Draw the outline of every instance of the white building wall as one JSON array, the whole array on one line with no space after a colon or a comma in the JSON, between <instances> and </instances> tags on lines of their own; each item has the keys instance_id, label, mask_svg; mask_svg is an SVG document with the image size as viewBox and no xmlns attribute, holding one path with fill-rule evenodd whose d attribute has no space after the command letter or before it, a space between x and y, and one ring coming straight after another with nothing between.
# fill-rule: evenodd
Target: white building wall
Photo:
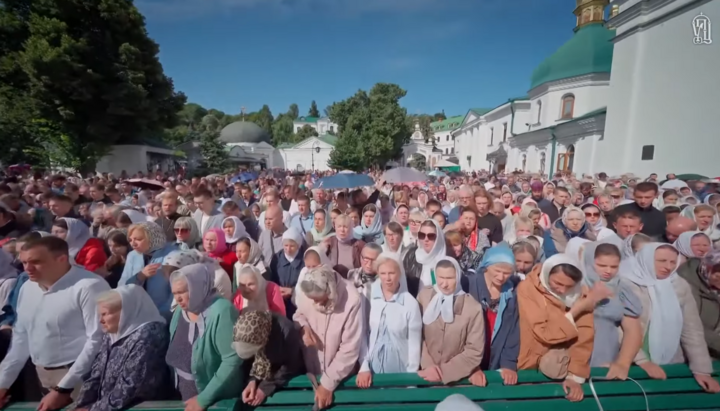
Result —
<instances>
[{"instance_id":1,"label":"white building wall","mask_svg":"<svg viewBox=\"0 0 720 411\"><path fill-rule=\"evenodd\" d=\"M530 91L531 103L526 119L517 133L544 128L563 123L571 119L562 119L562 104L564 96L571 95L575 97L573 117L578 117L607 106L609 101L608 95L609 91L609 76L605 74L598 74L561 80L544 85ZM525 123L530 123L530 130L528 127Z\"/></svg>"},{"instance_id":2,"label":"white building wall","mask_svg":"<svg viewBox=\"0 0 720 411\"><path fill-rule=\"evenodd\" d=\"M450 156L455 154L455 143L452 136L452 131L448 130L443 131L439 131L434 133L434 137L436 141L436 147L441 150L443 155Z\"/></svg>"},{"instance_id":3,"label":"white building wall","mask_svg":"<svg viewBox=\"0 0 720 411\"><path fill-rule=\"evenodd\" d=\"M715 25L714 36L718 37L720 22L720 1L675 0L645 16L641 15L617 27L617 34L621 36L641 24L646 24L665 14L666 18L618 40L615 44L605 138L597 152L597 162L603 165L609 174L618 174L630 171L640 175L693 172L713 176L720 175L720 168L717 164L718 125L714 122L720 117L718 68L720 64L720 38L715 38L712 45L693 45L692 20L702 11ZM655 146L653 160L642 160L642 148L647 145ZM619 20L638 0L632 0L621 5ZM690 9L674 16L667 15L684 6Z\"/></svg>"},{"instance_id":4,"label":"white building wall","mask_svg":"<svg viewBox=\"0 0 720 411\"><path fill-rule=\"evenodd\" d=\"M111 173L118 175L124 170L131 175L140 171L147 175L148 159L147 154L148 152L168 155L172 155L172 150L163 149L141 145L114 145L110 153L99 160L96 166L96 171ZM172 165L172 160L169 158L161 164L161 171L167 171Z\"/></svg>"}]
</instances>

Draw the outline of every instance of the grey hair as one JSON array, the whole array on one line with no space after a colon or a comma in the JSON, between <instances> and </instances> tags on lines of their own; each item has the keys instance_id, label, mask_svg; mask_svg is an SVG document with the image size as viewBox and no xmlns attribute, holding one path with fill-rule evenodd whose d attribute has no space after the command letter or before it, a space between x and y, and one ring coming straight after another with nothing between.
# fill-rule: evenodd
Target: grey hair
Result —
<instances>
[{"instance_id":1,"label":"grey hair","mask_svg":"<svg viewBox=\"0 0 720 411\"><path fill-rule=\"evenodd\" d=\"M119 311L122 307L122 298L120 294L115 290L111 290L103 293L97 298L96 302L98 306L102 305L107 307L114 311Z\"/></svg>"},{"instance_id":2,"label":"grey hair","mask_svg":"<svg viewBox=\"0 0 720 411\"><path fill-rule=\"evenodd\" d=\"M187 281L186 276L184 272L178 269L178 270L172 272L169 277L169 283L171 284L182 281L186 283L187 285Z\"/></svg>"},{"instance_id":3,"label":"grey hair","mask_svg":"<svg viewBox=\"0 0 720 411\"><path fill-rule=\"evenodd\" d=\"M308 271L300 285L300 288L303 293L309 297L316 297L329 296L330 299L334 299L336 295L336 284L335 273L333 269L324 265L321 265Z\"/></svg>"},{"instance_id":4,"label":"grey hair","mask_svg":"<svg viewBox=\"0 0 720 411\"><path fill-rule=\"evenodd\" d=\"M336 227L341 222L346 224L351 228L353 228L353 225L351 217L345 214L341 214L336 217L335 222Z\"/></svg>"},{"instance_id":5,"label":"grey hair","mask_svg":"<svg viewBox=\"0 0 720 411\"><path fill-rule=\"evenodd\" d=\"M382 253L382 251L383 251L381 246L373 242L369 243L366 243L363 249L366 249L377 252L378 253Z\"/></svg>"},{"instance_id":6,"label":"grey hair","mask_svg":"<svg viewBox=\"0 0 720 411\"><path fill-rule=\"evenodd\" d=\"M379 271L379 267L389 262L391 262L396 265L397 268L399 273L402 273L402 268L399 262L395 259L389 256L385 255L381 255L374 263L373 265L373 269L377 272Z\"/></svg>"}]
</instances>

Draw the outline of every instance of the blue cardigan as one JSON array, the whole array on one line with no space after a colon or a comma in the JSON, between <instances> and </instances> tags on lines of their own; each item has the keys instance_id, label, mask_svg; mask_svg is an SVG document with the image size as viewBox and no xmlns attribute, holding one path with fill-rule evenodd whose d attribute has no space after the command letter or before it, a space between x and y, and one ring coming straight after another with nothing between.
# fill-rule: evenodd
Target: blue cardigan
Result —
<instances>
[{"instance_id":1,"label":"blue cardigan","mask_svg":"<svg viewBox=\"0 0 720 411\"><path fill-rule=\"evenodd\" d=\"M497 370L501 368L516 371L520 345L519 311L517 301L517 295L512 281L510 278L504 285L495 326L495 330L491 341L490 356L488 370ZM473 273L467 276L467 291L486 309L485 301L489 301L491 297L484 278L484 272L477 274Z\"/></svg>"},{"instance_id":2,"label":"blue cardigan","mask_svg":"<svg viewBox=\"0 0 720 411\"><path fill-rule=\"evenodd\" d=\"M160 272L156 275L147 279L144 284L138 281L137 275L147 265L157 263L162 264L166 256L171 252L177 249L176 243L170 243L164 247L153 252L151 256L150 261L146 264L143 255L135 251L131 251L126 258L126 263L121 277L118 283L119 286L130 284L135 284L143 287L149 295L162 315L169 320L170 317L170 310L173 297L170 287L169 280Z\"/></svg>"}]
</instances>

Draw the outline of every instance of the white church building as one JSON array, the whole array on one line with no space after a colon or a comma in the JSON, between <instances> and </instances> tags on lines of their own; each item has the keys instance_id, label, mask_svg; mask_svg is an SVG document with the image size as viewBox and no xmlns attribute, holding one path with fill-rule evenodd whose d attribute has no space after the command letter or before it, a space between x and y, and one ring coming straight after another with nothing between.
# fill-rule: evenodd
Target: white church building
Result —
<instances>
[{"instance_id":1,"label":"white church building","mask_svg":"<svg viewBox=\"0 0 720 411\"><path fill-rule=\"evenodd\" d=\"M449 132L449 141L454 141L453 156L462 170L523 171L547 174L559 170L570 170L577 174L605 172L611 175L632 172L641 176L653 173L697 173L713 176L720 175L716 152L705 148L717 147L717 127L709 120L720 117L720 106L716 101L720 91L717 70L720 65L720 46L712 42L711 22L720 19L720 0L616 0L607 20L605 11L609 4L609 0L577 0L574 12L578 21L572 37L533 71L527 96L511 98L494 108L469 110L457 127ZM428 166L447 153L430 152L417 129L405 153L426 155ZM443 141L445 133L436 131L435 136Z\"/></svg>"}]
</instances>

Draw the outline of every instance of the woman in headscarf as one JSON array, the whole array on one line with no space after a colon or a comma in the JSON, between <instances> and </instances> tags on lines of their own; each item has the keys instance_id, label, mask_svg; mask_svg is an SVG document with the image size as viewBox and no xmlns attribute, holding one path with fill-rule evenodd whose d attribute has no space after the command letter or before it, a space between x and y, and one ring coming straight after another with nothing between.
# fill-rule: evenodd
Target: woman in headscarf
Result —
<instances>
[{"instance_id":1,"label":"woman in headscarf","mask_svg":"<svg viewBox=\"0 0 720 411\"><path fill-rule=\"evenodd\" d=\"M465 243L462 235L457 231L449 231L445 233L445 238L449 255L457 260L464 274L474 272L482 258L479 254L469 249Z\"/></svg>"},{"instance_id":2,"label":"woman in headscarf","mask_svg":"<svg viewBox=\"0 0 720 411\"><path fill-rule=\"evenodd\" d=\"M133 224L128 231L128 237L133 250L128 254L123 272L119 282L120 286L128 284L135 284L143 287L150 296L162 315L169 315L173 297L167 277L162 274L161 267L166 256L176 249L175 244L166 243L165 233L159 225L150 221L137 224Z\"/></svg>"},{"instance_id":3,"label":"woman in headscarf","mask_svg":"<svg viewBox=\"0 0 720 411\"><path fill-rule=\"evenodd\" d=\"M110 256L106 261L104 265L97 273L105 278L112 289L116 288L123 272L128 253L132 250L126 234L114 228L107 236L107 246L110 252Z\"/></svg>"},{"instance_id":4,"label":"woman in headscarf","mask_svg":"<svg viewBox=\"0 0 720 411\"><path fill-rule=\"evenodd\" d=\"M712 243L708 235L701 231L688 231L680 234L674 244L675 247L685 259L696 258L703 258L712 248Z\"/></svg>"},{"instance_id":5,"label":"woman in headscarf","mask_svg":"<svg viewBox=\"0 0 720 411\"><path fill-rule=\"evenodd\" d=\"M520 338L518 306L513 277L515 270L515 257L511 249L503 245L499 245L488 250L476 272L467 276L467 292L479 302L483 310L484 334L485 340L482 360L479 369L471 377L484 386L486 382L483 370L498 370L505 385L515 385L517 381L517 363L520 346Z\"/></svg>"},{"instance_id":6,"label":"woman in headscarf","mask_svg":"<svg viewBox=\"0 0 720 411\"><path fill-rule=\"evenodd\" d=\"M551 257L559 253L564 253L569 241L574 238L579 237L591 241L595 241L596 237L586 220L584 212L577 207L571 206L565 209L561 218L554 223L551 229L545 232L543 246L546 257Z\"/></svg>"},{"instance_id":7,"label":"woman in headscarf","mask_svg":"<svg viewBox=\"0 0 720 411\"><path fill-rule=\"evenodd\" d=\"M227 248L234 253L237 243L241 238L245 238L249 237L249 235L244 224L239 218L234 216L231 216L224 219L222 223L223 231L225 235L225 241Z\"/></svg>"},{"instance_id":8,"label":"woman in headscarf","mask_svg":"<svg viewBox=\"0 0 720 411\"><path fill-rule=\"evenodd\" d=\"M384 242L382 222L380 213L378 211L376 206L372 204L368 204L363 209L361 221L361 224L353 229L353 234L355 238L362 240L366 243L373 242L380 245Z\"/></svg>"},{"instance_id":9,"label":"woman in headscarf","mask_svg":"<svg viewBox=\"0 0 720 411\"><path fill-rule=\"evenodd\" d=\"M302 298L302 290L300 289L300 285L308 271L321 265L323 265L332 268L332 263L329 258L319 246L310 247L304 252L303 256L304 266L299 275L296 287L293 294L293 299Z\"/></svg>"},{"instance_id":10,"label":"woman in headscarf","mask_svg":"<svg viewBox=\"0 0 720 411\"><path fill-rule=\"evenodd\" d=\"M429 219L420 224L420 228L418 232L418 244L410 247L403 261L403 266L408 279L408 285L410 293L415 296L424 286L433 286L436 284L434 270L437 263L442 259L448 255L444 234L435 220Z\"/></svg>"},{"instance_id":11,"label":"woman in headscarf","mask_svg":"<svg viewBox=\"0 0 720 411\"><path fill-rule=\"evenodd\" d=\"M481 259L486 249L491 248L491 243L487 235L478 226L478 214L476 209L473 205L466 207L460 207L459 213L459 219L455 225L460 233L464 236L466 246L472 251L478 254Z\"/></svg>"},{"instance_id":12,"label":"woman in headscarf","mask_svg":"<svg viewBox=\"0 0 720 411\"><path fill-rule=\"evenodd\" d=\"M169 334L166 322L148 295L141 287L134 285L127 285L105 293L97 301L101 327L104 333L99 351L93 362L89 377L83 383L75 408L97 411L111 411L130 408L142 402L163 399L165 389L169 379L165 358L169 342Z\"/></svg>"},{"instance_id":13,"label":"woman in headscarf","mask_svg":"<svg viewBox=\"0 0 720 411\"><path fill-rule=\"evenodd\" d=\"M365 243L363 240L356 239L353 234L353 222L349 215L339 215L335 221L335 226L336 236L328 237L324 242L327 255L333 263L333 269L345 278L350 270L361 267L361 253Z\"/></svg>"},{"instance_id":14,"label":"woman in headscarf","mask_svg":"<svg viewBox=\"0 0 720 411\"><path fill-rule=\"evenodd\" d=\"M621 253L617 246L609 243L592 243L586 244L581 254L581 259L584 274L583 282L587 287L592 288L599 283L607 287L612 292L611 296L601 301L594 307L593 314L594 339L592 355L590 362L590 367L610 367L606 378L623 380L627 378L629 369L642 343L642 328L639 321L639 317L642 312L642 304L629 286L627 280L619 276Z\"/></svg>"},{"instance_id":15,"label":"woman in headscarf","mask_svg":"<svg viewBox=\"0 0 720 411\"><path fill-rule=\"evenodd\" d=\"M308 271L300 286L304 298L298 299L298 308L292 319L302 327L303 355L307 372L321 376L315 395L315 403L320 410L327 408L332 404L333 393L342 380L346 378L353 372L359 357L363 328L360 296L352 283L343 278L330 267L322 265Z\"/></svg>"},{"instance_id":16,"label":"woman in headscarf","mask_svg":"<svg viewBox=\"0 0 720 411\"><path fill-rule=\"evenodd\" d=\"M597 205L590 203L581 206L581 210L584 212L586 220L590 227L590 228L597 238L601 237L605 237L613 233L613 231L607 228L607 221L599 207Z\"/></svg>"},{"instance_id":17,"label":"woman in headscarf","mask_svg":"<svg viewBox=\"0 0 720 411\"><path fill-rule=\"evenodd\" d=\"M678 272L679 276L686 280L690 286L703 325L705 340L711 355L716 359L720 358L720 251L712 250L701 258L692 257L679 267Z\"/></svg>"},{"instance_id":18,"label":"woman in headscarf","mask_svg":"<svg viewBox=\"0 0 720 411\"><path fill-rule=\"evenodd\" d=\"M233 273L233 266L237 260L236 253L228 247L225 238L225 233L219 228L210 228L205 233L203 237L203 248L207 256L218 262L220 266L224 269L228 277L231 278Z\"/></svg>"},{"instance_id":19,"label":"woman in headscarf","mask_svg":"<svg viewBox=\"0 0 720 411\"><path fill-rule=\"evenodd\" d=\"M258 244L251 238L241 238L236 245L236 253L237 261L234 266L233 271L233 290L236 290L239 285L238 280L238 275L241 269L248 267L255 267L261 275L265 275L267 271L267 267L263 259L262 252Z\"/></svg>"},{"instance_id":20,"label":"woman in headscarf","mask_svg":"<svg viewBox=\"0 0 720 411\"><path fill-rule=\"evenodd\" d=\"M304 268L304 261L302 257L305 251L305 247L301 232L293 227L289 227L284 233L282 237L283 249L277 252L273 257L270 267L270 271L269 280L280 286L280 291L284 301L287 317L291 318L295 311L296 307L292 299L293 292L298 282L301 270Z\"/></svg>"},{"instance_id":21,"label":"woman in headscarf","mask_svg":"<svg viewBox=\"0 0 720 411\"><path fill-rule=\"evenodd\" d=\"M143 213L136 210L126 209L121 211L118 215L116 222L117 228L129 228L132 224L136 224L148 221L147 215L143 214Z\"/></svg>"},{"instance_id":22,"label":"woman in headscarf","mask_svg":"<svg viewBox=\"0 0 720 411\"><path fill-rule=\"evenodd\" d=\"M91 237L88 228L82 221L72 218L59 218L53 222L52 230L52 235L65 240L68 244L69 255L72 260L77 265L84 268L88 271L95 272L103 267L107 260L107 256L105 252L105 246L102 240Z\"/></svg>"},{"instance_id":23,"label":"woman in headscarf","mask_svg":"<svg viewBox=\"0 0 720 411\"><path fill-rule=\"evenodd\" d=\"M404 234L403 242L405 246L409 247L417 243L417 234L423 221L427 220L428 218L424 212L418 208L413 208L409 213L407 229Z\"/></svg>"},{"instance_id":24,"label":"woman in headscarf","mask_svg":"<svg viewBox=\"0 0 720 411\"><path fill-rule=\"evenodd\" d=\"M221 400L240 397L243 387L237 383L242 377L241 360L233 348L233 329L238 317L238 312L230 301L217 295L213 282L213 266L208 264L192 264L172 273L170 280L172 291L180 308L174 311L170 325L170 343L165 358L167 363L175 373L176 386L185 404L185 411L203 411Z\"/></svg>"},{"instance_id":25,"label":"woman in headscarf","mask_svg":"<svg viewBox=\"0 0 720 411\"><path fill-rule=\"evenodd\" d=\"M592 311L596 304L611 295L607 287L596 286L587 295L583 295L582 288L583 275L576 257L563 254L558 254L549 258L541 265L537 265L518 286L517 293L519 308L520 340L520 354L518 360L518 369L537 369L551 379L563 381L562 385L568 399L572 401L582 401L583 391L581 385L590 375L589 363L593 349L592 345L594 336Z\"/></svg>"},{"instance_id":26,"label":"woman in headscarf","mask_svg":"<svg viewBox=\"0 0 720 411\"><path fill-rule=\"evenodd\" d=\"M448 257L441 257L432 268L437 282L422 289L417 297L422 313L424 344L422 349L421 368L417 375L430 382L451 383L471 376L478 367L482 359L485 342L484 331L483 310L479 303L463 291L461 283L462 273L457 261ZM470 382L481 387L482 381L474 377Z\"/></svg>"},{"instance_id":27,"label":"woman in headscarf","mask_svg":"<svg viewBox=\"0 0 720 411\"><path fill-rule=\"evenodd\" d=\"M690 218L696 222L697 226L697 230L707 234L714 246L720 245L720 228L718 227L719 219L717 215L717 210L712 206L705 204L701 204L687 207L681 212L682 216Z\"/></svg>"},{"instance_id":28,"label":"woman in headscarf","mask_svg":"<svg viewBox=\"0 0 720 411\"><path fill-rule=\"evenodd\" d=\"M204 255L200 252L196 250L182 251L184 250L176 250L169 253L165 258L162 267L163 273L167 279L173 272L190 265L200 263L212 265L214 269L214 286L217 293L223 297L228 299L232 299L232 284L225 271L218 262ZM177 301L173 301L171 308L174 310L177 305Z\"/></svg>"},{"instance_id":29,"label":"woman in headscarf","mask_svg":"<svg viewBox=\"0 0 720 411\"><path fill-rule=\"evenodd\" d=\"M570 239L567 244L564 254L576 259L579 262L583 261L581 257L585 246L592 242L584 238L577 237Z\"/></svg>"},{"instance_id":30,"label":"woman in headscarf","mask_svg":"<svg viewBox=\"0 0 720 411\"><path fill-rule=\"evenodd\" d=\"M283 388L292 378L301 374L303 369L301 345L301 336L293 322L281 314L260 309L248 308L241 311L233 331L233 341L232 345L238 356L243 360L243 381L248 381L241 395L242 402L257 408L265 399L271 396L279 389Z\"/></svg>"},{"instance_id":31,"label":"woman in headscarf","mask_svg":"<svg viewBox=\"0 0 720 411\"><path fill-rule=\"evenodd\" d=\"M333 226L330 213L324 209L317 209L314 213L313 228L306 233L305 239L307 244L313 246L319 245L326 237L333 235Z\"/></svg>"},{"instance_id":32,"label":"woman in headscarf","mask_svg":"<svg viewBox=\"0 0 720 411\"><path fill-rule=\"evenodd\" d=\"M285 303L279 287L276 283L267 281L256 267L248 265L238 270L236 274L236 280L238 287L232 302L239 311L247 308L261 310L268 310L286 316L286 312Z\"/></svg>"},{"instance_id":33,"label":"woman in headscarf","mask_svg":"<svg viewBox=\"0 0 720 411\"><path fill-rule=\"evenodd\" d=\"M404 231L401 225L394 221L390 221L384 228L384 233L385 241L381 246L384 254L394 255L395 260L402 261L408 249L403 243L403 239Z\"/></svg>"},{"instance_id":34,"label":"woman in headscarf","mask_svg":"<svg viewBox=\"0 0 720 411\"><path fill-rule=\"evenodd\" d=\"M180 217L175 222L174 227L174 231L176 238L177 247L182 250L190 250L197 249L202 244L202 240L200 234L197 224L191 217Z\"/></svg>"},{"instance_id":35,"label":"woman in headscarf","mask_svg":"<svg viewBox=\"0 0 720 411\"><path fill-rule=\"evenodd\" d=\"M537 263L544 261L538 258L538 253L543 249L540 245L533 242L532 240L537 238L531 236L516 242L511 249L515 258L515 262L516 278L521 281L525 279L527 274L530 273Z\"/></svg>"},{"instance_id":36,"label":"woman in headscarf","mask_svg":"<svg viewBox=\"0 0 720 411\"><path fill-rule=\"evenodd\" d=\"M371 286L370 299L369 332L364 338L369 338L366 352L362 352L360 360L361 367L356 379L356 385L360 388L368 388L372 383L372 374L395 373L417 373L420 364L422 335L422 319L418 303L407 290L407 283L401 266L392 255L381 254L375 262L378 279Z\"/></svg>"},{"instance_id":37,"label":"woman in headscarf","mask_svg":"<svg viewBox=\"0 0 720 411\"><path fill-rule=\"evenodd\" d=\"M620 271L623 277L627 279L633 292L637 295L642 303L643 311L640 319L643 329L644 340L643 346L635 357L635 363L641 367L653 378L665 379L665 374L659 366L663 365L688 362L690 369L699 385L707 392L720 392L720 384L712 378L712 363L705 340L704 329L690 285L677 274L679 252L672 245L660 243L649 243L639 250L633 260L632 269Z\"/></svg>"},{"instance_id":38,"label":"woman in headscarf","mask_svg":"<svg viewBox=\"0 0 720 411\"><path fill-rule=\"evenodd\" d=\"M538 221L539 226L544 230L548 230L551 226L551 222L549 216L541 211L536 201L531 198L533 197L526 197L522 202L521 209L518 215L526 217L530 217L529 215L532 210L540 210L540 217Z\"/></svg>"},{"instance_id":39,"label":"woman in headscarf","mask_svg":"<svg viewBox=\"0 0 720 411\"><path fill-rule=\"evenodd\" d=\"M1 249L0 250L0 303L0 307L4 307L8 302L9 297L15 286L19 272L13 265L13 257L7 252Z\"/></svg>"}]
</instances>

